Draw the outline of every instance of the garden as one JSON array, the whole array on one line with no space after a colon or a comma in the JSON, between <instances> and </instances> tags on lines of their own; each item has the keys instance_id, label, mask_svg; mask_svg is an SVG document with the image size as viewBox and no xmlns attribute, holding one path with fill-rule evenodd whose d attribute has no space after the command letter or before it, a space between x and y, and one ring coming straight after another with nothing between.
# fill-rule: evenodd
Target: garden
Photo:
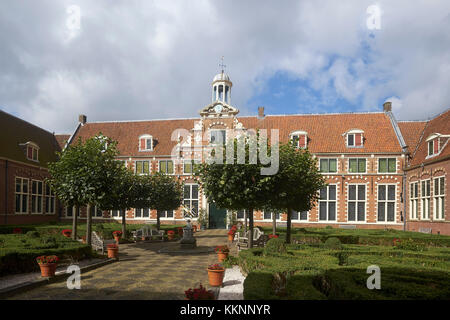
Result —
<instances>
[{"instance_id":1,"label":"garden","mask_svg":"<svg viewBox=\"0 0 450 320\"><path fill-rule=\"evenodd\" d=\"M238 264L247 277L244 283L244 299L298 299L302 300L331 299L441 299L450 300L450 237L446 236L389 230L349 230L318 228L292 229L292 244L287 245L284 240L285 230L279 229L278 238L269 240L264 248L257 248L241 251L237 257L230 257L225 263L230 264ZM368 277L367 266L378 265L381 271L381 290L368 290L366 283Z\"/></svg>"}]
</instances>

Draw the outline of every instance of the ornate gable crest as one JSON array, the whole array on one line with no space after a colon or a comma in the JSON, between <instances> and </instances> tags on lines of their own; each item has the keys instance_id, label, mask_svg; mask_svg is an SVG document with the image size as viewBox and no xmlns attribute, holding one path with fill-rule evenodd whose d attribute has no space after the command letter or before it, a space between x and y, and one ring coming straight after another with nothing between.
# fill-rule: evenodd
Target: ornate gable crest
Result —
<instances>
[{"instance_id":1,"label":"ornate gable crest","mask_svg":"<svg viewBox=\"0 0 450 320\"><path fill-rule=\"evenodd\" d=\"M239 113L239 109L235 108L228 104L221 101L215 101L207 106L200 110L200 115L203 117L217 117L230 116L234 116Z\"/></svg>"}]
</instances>

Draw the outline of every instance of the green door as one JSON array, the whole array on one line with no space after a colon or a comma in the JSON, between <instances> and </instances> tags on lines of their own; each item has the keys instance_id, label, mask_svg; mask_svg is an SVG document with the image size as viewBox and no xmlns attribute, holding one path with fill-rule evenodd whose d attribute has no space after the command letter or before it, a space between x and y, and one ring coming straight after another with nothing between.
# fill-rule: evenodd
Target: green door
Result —
<instances>
[{"instance_id":1,"label":"green door","mask_svg":"<svg viewBox=\"0 0 450 320\"><path fill-rule=\"evenodd\" d=\"M227 215L227 210L225 209L218 208L214 203L210 203L209 206L209 228L212 229L224 229L226 228L226 224L225 220Z\"/></svg>"}]
</instances>

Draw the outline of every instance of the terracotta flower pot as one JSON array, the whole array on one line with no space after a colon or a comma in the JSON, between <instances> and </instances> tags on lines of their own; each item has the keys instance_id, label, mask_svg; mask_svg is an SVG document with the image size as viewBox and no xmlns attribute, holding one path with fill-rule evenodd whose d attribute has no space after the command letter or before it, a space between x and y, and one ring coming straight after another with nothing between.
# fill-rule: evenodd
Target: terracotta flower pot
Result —
<instances>
[{"instance_id":1,"label":"terracotta flower pot","mask_svg":"<svg viewBox=\"0 0 450 320\"><path fill-rule=\"evenodd\" d=\"M108 254L108 258L118 259L118 248L107 248Z\"/></svg>"},{"instance_id":2,"label":"terracotta flower pot","mask_svg":"<svg viewBox=\"0 0 450 320\"><path fill-rule=\"evenodd\" d=\"M232 242L234 239L234 234L230 235L229 233L228 237L228 241Z\"/></svg>"},{"instance_id":3,"label":"terracotta flower pot","mask_svg":"<svg viewBox=\"0 0 450 320\"><path fill-rule=\"evenodd\" d=\"M207 269L208 270L208 274L209 282L210 286L222 286L225 269L221 269L217 270Z\"/></svg>"},{"instance_id":4,"label":"terracotta flower pot","mask_svg":"<svg viewBox=\"0 0 450 320\"><path fill-rule=\"evenodd\" d=\"M174 234L168 234L168 240L173 240L174 238Z\"/></svg>"},{"instance_id":5,"label":"terracotta flower pot","mask_svg":"<svg viewBox=\"0 0 450 320\"><path fill-rule=\"evenodd\" d=\"M44 277L52 277L55 275L57 263L50 263L48 264L39 264L41 271L41 276Z\"/></svg>"},{"instance_id":6,"label":"terracotta flower pot","mask_svg":"<svg viewBox=\"0 0 450 320\"><path fill-rule=\"evenodd\" d=\"M219 252L217 253L219 262L223 262L228 256L229 253L227 252Z\"/></svg>"},{"instance_id":7,"label":"terracotta flower pot","mask_svg":"<svg viewBox=\"0 0 450 320\"><path fill-rule=\"evenodd\" d=\"M115 241L116 241L118 244L121 238L120 236L114 236Z\"/></svg>"}]
</instances>

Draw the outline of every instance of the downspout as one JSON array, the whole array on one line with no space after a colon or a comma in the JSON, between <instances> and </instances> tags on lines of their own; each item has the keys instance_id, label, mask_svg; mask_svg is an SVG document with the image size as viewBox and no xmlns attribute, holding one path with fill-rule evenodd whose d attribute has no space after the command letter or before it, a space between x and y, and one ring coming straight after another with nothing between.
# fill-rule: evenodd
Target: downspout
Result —
<instances>
[{"instance_id":1,"label":"downspout","mask_svg":"<svg viewBox=\"0 0 450 320\"><path fill-rule=\"evenodd\" d=\"M4 160L6 161L5 164L5 218L4 216L5 226L7 223L8 205L8 160Z\"/></svg>"}]
</instances>

